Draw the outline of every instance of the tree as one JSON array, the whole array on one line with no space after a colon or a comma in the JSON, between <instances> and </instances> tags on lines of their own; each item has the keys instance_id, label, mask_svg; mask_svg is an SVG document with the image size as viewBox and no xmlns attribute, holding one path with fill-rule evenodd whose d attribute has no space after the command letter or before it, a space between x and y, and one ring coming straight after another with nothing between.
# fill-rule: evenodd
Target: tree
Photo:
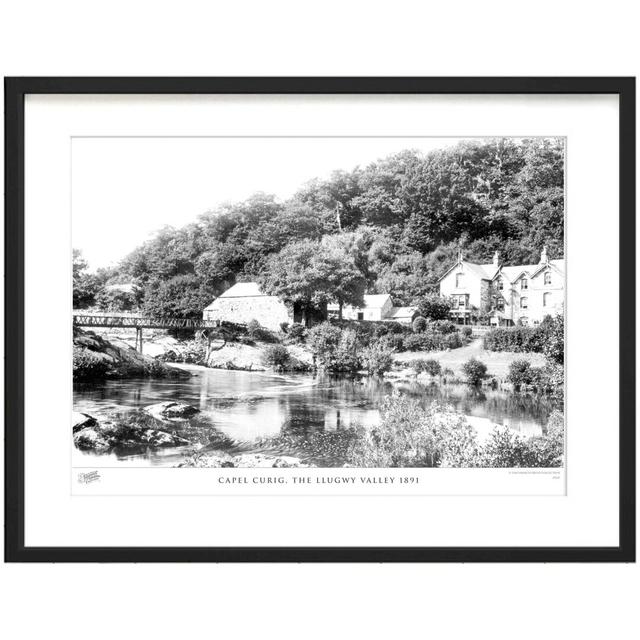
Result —
<instances>
[{"instance_id":1,"label":"tree","mask_svg":"<svg viewBox=\"0 0 640 640\"><path fill-rule=\"evenodd\" d=\"M130 311L137 308L141 301L142 291L135 289L132 291L125 291L114 289L102 288L95 297L95 303L98 308L103 311Z\"/></svg>"},{"instance_id":2,"label":"tree","mask_svg":"<svg viewBox=\"0 0 640 640\"><path fill-rule=\"evenodd\" d=\"M203 309L211 302L214 297L213 293L200 283L199 279L193 275L179 275L167 280L158 280L150 281L144 291L144 313L152 317L166 317L201 318Z\"/></svg>"},{"instance_id":3,"label":"tree","mask_svg":"<svg viewBox=\"0 0 640 640\"><path fill-rule=\"evenodd\" d=\"M433 320L444 320L450 318L451 302L446 298L441 297L437 295L427 295L420 300L418 304L418 309L421 316Z\"/></svg>"},{"instance_id":4,"label":"tree","mask_svg":"<svg viewBox=\"0 0 640 640\"><path fill-rule=\"evenodd\" d=\"M77 249L73 249L72 255L73 291L73 306L77 309L81 309L89 307L94 304L96 295L100 287L100 282L96 275L87 272L88 264L86 260L82 257L82 252Z\"/></svg>"},{"instance_id":5,"label":"tree","mask_svg":"<svg viewBox=\"0 0 640 640\"><path fill-rule=\"evenodd\" d=\"M325 244L315 241L306 240L289 244L267 262L264 272L259 277L260 284L265 292L299 308L303 315L304 324L310 312L323 311L328 303L334 302L341 306L345 304L360 306L364 303L363 297L365 284L364 278L355 265L352 257L337 245L330 243Z\"/></svg>"}]
</instances>

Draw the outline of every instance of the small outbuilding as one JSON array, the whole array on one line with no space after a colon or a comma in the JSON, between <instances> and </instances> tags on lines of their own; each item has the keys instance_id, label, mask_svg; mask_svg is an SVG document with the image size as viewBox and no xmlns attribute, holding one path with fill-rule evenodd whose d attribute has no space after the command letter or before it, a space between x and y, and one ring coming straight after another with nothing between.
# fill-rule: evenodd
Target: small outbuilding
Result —
<instances>
[{"instance_id":1,"label":"small outbuilding","mask_svg":"<svg viewBox=\"0 0 640 640\"><path fill-rule=\"evenodd\" d=\"M364 306L360 307L355 307L348 305L344 306L342 312L342 319L357 320L380 321L387 319L387 315L391 312L393 305L390 294L368 294L364 296ZM332 316L337 317L339 313L339 306L336 304L330 304L327 309Z\"/></svg>"},{"instance_id":2,"label":"small outbuilding","mask_svg":"<svg viewBox=\"0 0 640 640\"><path fill-rule=\"evenodd\" d=\"M418 311L416 307L406 306L408 307L392 307L390 314L385 318L386 320L398 322L406 324L411 324L418 315Z\"/></svg>"}]
</instances>

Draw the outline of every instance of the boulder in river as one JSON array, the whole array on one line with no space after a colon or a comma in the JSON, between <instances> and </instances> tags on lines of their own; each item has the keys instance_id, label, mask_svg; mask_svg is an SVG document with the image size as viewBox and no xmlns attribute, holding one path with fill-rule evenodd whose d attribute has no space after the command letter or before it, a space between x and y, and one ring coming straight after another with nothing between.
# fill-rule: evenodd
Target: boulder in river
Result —
<instances>
[{"instance_id":1,"label":"boulder in river","mask_svg":"<svg viewBox=\"0 0 640 640\"><path fill-rule=\"evenodd\" d=\"M73 432L76 433L76 432L89 427L94 427L98 425L97 420L93 417L87 414L79 412L73 411L72 414L72 424Z\"/></svg>"},{"instance_id":2,"label":"boulder in river","mask_svg":"<svg viewBox=\"0 0 640 640\"><path fill-rule=\"evenodd\" d=\"M112 446L109 441L109 440L101 431L96 422L96 426L87 427L75 432L73 436L75 446L80 449L85 450L89 450L102 451L110 449Z\"/></svg>"},{"instance_id":3,"label":"boulder in river","mask_svg":"<svg viewBox=\"0 0 640 640\"><path fill-rule=\"evenodd\" d=\"M167 401L150 405L144 408L144 412L160 420L182 419L186 419L200 412L199 409L191 405L173 401Z\"/></svg>"},{"instance_id":4,"label":"boulder in river","mask_svg":"<svg viewBox=\"0 0 640 640\"><path fill-rule=\"evenodd\" d=\"M188 440L175 433L149 427L134 421L129 422L99 421L87 414L74 414L73 431L74 444L77 448L85 450L106 451L115 448L133 448L143 446L155 447L182 446L191 444Z\"/></svg>"}]
</instances>

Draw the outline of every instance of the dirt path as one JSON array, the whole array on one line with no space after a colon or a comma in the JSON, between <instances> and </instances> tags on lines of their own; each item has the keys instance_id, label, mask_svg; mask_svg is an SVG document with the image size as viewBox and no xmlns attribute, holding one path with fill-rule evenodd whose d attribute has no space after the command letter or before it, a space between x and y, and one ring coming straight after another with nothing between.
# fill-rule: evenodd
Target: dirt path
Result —
<instances>
[{"instance_id":1,"label":"dirt path","mask_svg":"<svg viewBox=\"0 0 640 640\"><path fill-rule=\"evenodd\" d=\"M528 359L533 366L543 366L545 362L543 354L486 351L483 347L482 339L480 337L464 347L447 351L415 352L404 352L395 355L396 362L403 364L408 364L413 360L422 358L438 360L443 368L451 369L460 376L462 364L473 357L479 359L488 366L488 375L503 379L507 374L509 366L515 359Z\"/></svg>"}]
</instances>

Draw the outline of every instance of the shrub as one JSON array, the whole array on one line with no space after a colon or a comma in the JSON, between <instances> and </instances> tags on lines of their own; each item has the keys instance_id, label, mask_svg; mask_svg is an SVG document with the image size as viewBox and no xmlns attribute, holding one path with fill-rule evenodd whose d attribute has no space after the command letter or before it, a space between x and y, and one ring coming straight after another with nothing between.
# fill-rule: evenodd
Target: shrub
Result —
<instances>
[{"instance_id":1,"label":"shrub","mask_svg":"<svg viewBox=\"0 0 640 640\"><path fill-rule=\"evenodd\" d=\"M463 342L461 336L459 332L454 332L456 333L451 333L446 335L444 341L446 348L451 349L459 348L463 346Z\"/></svg>"},{"instance_id":2,"label":"shrub","mask_svg":"<svg viewBox=\"0 0 640 640\"><path fill-rule=\"evenodd\" d=\"M471 327L469 326L463 326L460 331L461 331L462 337L463 335L466 339L471 337L473 332Z\"/></svg>"},{"instance_id":3,"label":"shrub","mask_svg":"<svg viewBox=\"0 0 640 640\"><path fill-rule=\"evenodd\" d=\"M304 325L297 323L295 323L290 326L288 333L289 338L293 341L299 342L303 341L307 333L307 331Z\"/></svg>"},{"instance_id":4,"label":"shrub","mask_svg":"<svg viewBox=\"0 0 640 640\"><path fill-rule=\"evenodd\" d=\"M254 339L258 339L258 334L262 328L260 324L256 319L251 319L247 324L247 332L249 336Z\"/></svg>"},{"instance_id":5,"label":"shrub","mask_svg":"<svg viewBox=\"0 0 640 640\"><path fill-rule=\"evenodd\" d=\"M486 334L483 340L485 349L495 351L532 352L544 353L549 360L557 364L564 364L564 319L561 315L554 318L547 316L538 327L518 327L494 329Z\"/></svg>"},{"instance_id":6,"label":"shrub","mask_svg":"<svg viewBox=\"0 0 640 640\"><path fill-rule=\"evenodd\" d=\"M562 414L556 411L551 415L547 427L547 433L541 436L526 438L506 427L502 428L494 428L478 456L477 465L485 467L555 467L562 466L564 454L564 419Z\"/></svg>"},{"instance_id":7,"label":"shrub","mask_svg":"<svg viewBox=\"0 0 640 640\"><path fill-rule=\"evenodd\" d=\"M290 325L289 322L281 322L279 326L280 326L281 331L286 334L288 331Z\"/></svg>"},{"instance_id":8,"label":"shrub","mask_svg":"<svg viewBox=\"0 0 640 640\"><path fill-rule=\"evenodd\" d=\"M510 365L507 377L507 381L513 384L517 388L523 385L527 385L532 384L535 375L530 362L525 359L514 360Z\"/></svg>"},{"instance_id":9,"label":"shrub","mask_svg":"<svg viewBox=\"0 0 640 640\"><path fill-rule=\"evenodd\" d=\"M380 338L380 343L391 349L395 351L401 351L405 350L404 342L405 338L400 334L391 333L387 333Z\"/></svg>"},{"instance_id":10,"label":"shrub","mask_svg":"<svg viewBox=\"0 0 640 640\"><path fill-rule=\"evenodd\" d=\"M308 333L308 343L318 363L321 367L333 372L353 372L360 369L359 344L356 333L353 329L343 329L328 322L324 322L313 327Z\"/></svg>"},{"instance_id":11,"label":"shrub","mask_svg":"<svg viewBox=\"0 0 640 640\"><path fill-rule=\"evenodd\" d=\"M290 354L285 346L278 344L274 344L266 347L262 355L262 360L265 365L277 368L284 368L290 363Z\"/></svg>"},{"instance_id":12,"label":"shrub","mask_svg":"<svg viewBox=\"0 0 640 640\"><path fill-rule=\"evenodd\" d=\"M423 409L417 401L395 391L392 395L385 398L381 411L381 424L371 429L359 431L358 437L348 455L349 462L359 467L413 467L466 466L475 458L477 445L475 433L462 416L447 408L441 407L434 403L429 409Z\"/></svg>"},{"instance_id":13,"label":"shrub","mask_svg":"<svg viewBox=\"0 0 640 640\"><path fill-rule=\"evenodd\" d=\"M457 331L459 326L449 320L438 320L431 323L431 327L432 331L443 334L449 334Z\"/></svg>"},{"instance_id":14,"label":"shrub","mask_svg":"<svg viewBox=\"0 0 640 640\"><path fill-rule=\"evenodd\" d=\"M382 331L386 334L399 334L408 333L409 329L408 326L396 321L388 321L378 322L374 323L376 335L378 330Z\"/></svg>"},{"instance_id":15,"label":"shrub","mask_svg":"<svg viewBox=\"0 0 640 640\"><path fill-rule=\"evenodd\" d=\"M556 364L564 365L564 316L557 316L554 318L547 316L539 326L544 333L543 352L550 361Z\"/></svg>"},{"instance_id":16,"label":"shrub","mask_svg":"<svg viewBox=\"0 0 640 640\"><path fill-rule=\"evenodd\" d=\"M427 319L422 316L417 316L414 320L412 324L412 329L414 333L420 333L425 331L428 325Z\"/></svg>"},{"instance_id":17,"label":"shrub","mask_svg":"<svg viewBox=\"0 0 640 640\"><path fill-rule=\"evenodd\" d=\"M108 372L109 366L106 361L93 353L87 348L74 346L73 351L73 380L87 380L104 378Z\"/></svg>"},{"instance_id":18,"label":"shrub","mask_svg":"<svg viewBox=\"0 0 640 640\"><path fill-rule=\"evenodd\" d=\"M463 364L462 369L466 379L469 384L477 385L486 377L487 371L487 367L485 363L475 358L472 358Z\"/></svg>"},{"instance_id":19,"label":"shrub","mask_svg":"<svg viewBox=\"0 0 640 640\"><path fill-rule=\"evenodd\" d=\"M316 359L323 365L329 362L337 349L341 336L342 330L338 327L328 322L324 322L314 326L309 330L307 339L308 345Z\"/></svg>"},{"instance_id":20,"label":"shrub","mask_svg":"<svg viewBox=\"0 0 640 640\"><path fill-rule=\"evenodd\" d=\"M380 375L390 370L393 364L393 350L380 341L363 349L361 352L362 365L370 375Z\"/></svg>"},{"instance_id":21,"label":"shrub","mask_svg":"<svg viewBox=\"0 0 640 640\"><path fill-rule=\"evenodd\" d=\"M357 371L361 368L361 360L359 354L359 345L356 332L352 330L343 330L341 334L339 342L335 351L327 366L328 370L335 372L353 373Z\"/></svg>"},{"instance_id":22,"label":"shrub","mask_svg":"<svg viewBox=\"0 0 640 640\"><path fill-rule=\"evenodd\" d=\"M541 333L537 327L516 327L514 328L499 328L491 330L483 337L484 349L492 351L533 352L542 352Z\"/></svg>"},{"instance_id":23,"label":"shrub","mask_svg":"<svg viewBox=\"0 0 640 640\"><path fill-rule=\"evenodd\" d=\"M370 467L562 467L564 452L564 419L562 413L556 411L550 416L545 434L533 437L525 437L505 427L496 427L483 444L478 441L476 431L468 425L464 417L447 407L433 403L427 408L422 408L418 400L394 391L393 395L385 397L381 411L380 425L370 429L350 430L347 437L342 441L339 455L344 458L349 466Z\"/></svg>"},{"instance_id":24,"label":"shrub","mask_svg":"<svg viewBox=\"0 0 640 640\"><path fill-rule=\"evenodd\" d=\"M442 368L440 364L437 360L433 359L419 359L412 361L411 366L418 373L424 372L429 374L433 376L439 376L442 372Z\"/></svg>"},{"instance_id":25,"label":"shrub","mask_svg":"<svg viewBox=\"0 0 640 640\"><path fill-rule=\"evenodd\" d=\"M278 339L275 334L268 329L261 326L257 320L251 320L247 325L246 330L249 341L259 341L270 343L278 342ZM251 344L251 342L246 343Z\"/></svg>"},{"instance_id":26,"label":"shrub","mask_svg":"<svg viewBox=\"0 0 640 640\"><path fill-rule=\"evenodd\" d=\"M422 332L424 333L411 334L404 337L403 344L404 350L413 351L433 351L460 348L463 344L460 334L457 332L449 334L442 334L430 332Z\"/></svg>"}]
</instances>

